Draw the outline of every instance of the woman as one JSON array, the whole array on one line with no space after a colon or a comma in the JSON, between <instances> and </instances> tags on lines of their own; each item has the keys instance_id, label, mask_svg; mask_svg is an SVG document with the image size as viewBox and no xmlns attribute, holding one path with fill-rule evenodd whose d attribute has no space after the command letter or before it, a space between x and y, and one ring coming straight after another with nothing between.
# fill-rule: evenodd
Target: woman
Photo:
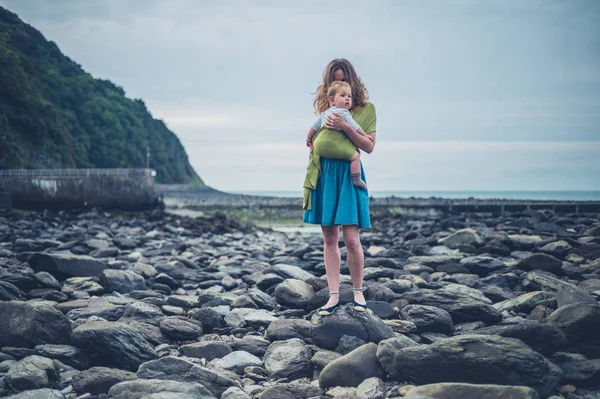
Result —
<instances>
[{"instance_id":1,"label":"woman","mask_svg":"<svg viewBox=\"0 0 600 399\"><path fill-rule=\"evenodd\" d=\"M319 314L324 316L332 313L340 306L339 295L341 256L338 245L339 233L338 226L342 226L344 242L347 250L347 263L350 271L354 296L354 309L358 311L366 311L366 302L363 295L364 257L359 235L359 228L370 228L370 221L368 191L354 187L350 177L350 163L346 160L329 159L321 155L317 174L310 178L310 171L307 171L307 178L305 182L305 201L304 222L321 225L324 244L324 259L329 291L329 299L325 306L319 309ZM352 116L367 135L362 135L352 128L341 116L333 115L327 116L326 127L333 131L343 131L356 147L367 153L372 153L376 140L376 117L374 105L368 101L368 93L363 83L356 73L351 63L344 59L335 59L327 65L323 78L323 83L318 87L314 103L316 113L320 113L329 107L326 94L331 83L335 81L345 81L351 86L353 103L351 111ZM318 152L320 137L326 137L327 130L322 130L314 137L312 152ZM361 180L366 180L361 164Z\"/></svg>"}]
</instances>

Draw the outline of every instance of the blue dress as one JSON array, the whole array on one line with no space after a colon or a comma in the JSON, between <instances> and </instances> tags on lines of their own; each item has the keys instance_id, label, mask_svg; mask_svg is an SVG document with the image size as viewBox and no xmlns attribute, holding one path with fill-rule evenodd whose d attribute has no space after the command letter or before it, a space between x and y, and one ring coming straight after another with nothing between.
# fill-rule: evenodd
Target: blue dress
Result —
<instances>
[{"instance_id":1,"label":"blue dress","mask_svg":"<svg viewBox=\"0 0 600 399\"><path fill-rule=\"evenodd\" d=\"M304 211L303 222L325 226L340 225L357 225L361 228L370 228L369 196L367 190L357 188L353 185L350 170L350 162L346 160L338 160L321 157L321 174L318 179L316 187L312 193L312 209ZM364 171L361 164L361 178L366 182Z\"/></svg>"}]
</instances>

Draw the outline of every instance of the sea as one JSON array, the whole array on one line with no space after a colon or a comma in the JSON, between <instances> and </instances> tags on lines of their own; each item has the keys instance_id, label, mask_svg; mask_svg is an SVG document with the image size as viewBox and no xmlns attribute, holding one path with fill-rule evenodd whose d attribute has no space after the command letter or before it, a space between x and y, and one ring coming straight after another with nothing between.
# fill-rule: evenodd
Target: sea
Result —
<instances>
[{"instance_id":1,"label":"sea","mask_svg":"<svg viewBox=\"0 0 600 399\"><path fill-rule=\"evenodd\" d=\"M374 190L369 192L369 195L375 198L389 197L406 198L430 198L467 199L471 198L478 199L499 199L522 200L544 200L567 201L600 201L600 190L576 191L380 191ZM246 191L235 193L251 195L279 197L302 197L302 191Z\"/></svg>"}]
</instances>

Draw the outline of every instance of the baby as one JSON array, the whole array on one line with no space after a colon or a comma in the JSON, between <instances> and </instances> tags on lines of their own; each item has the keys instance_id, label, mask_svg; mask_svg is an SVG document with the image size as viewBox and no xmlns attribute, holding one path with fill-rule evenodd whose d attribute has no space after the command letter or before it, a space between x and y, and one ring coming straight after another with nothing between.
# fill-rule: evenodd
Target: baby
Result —
<instances>
[{"instance_id":1,"label":"baby","mask_svg":"<svg viewBox=\"0 0 600 399\"><path fill-rule=\"evenodd\" d=\"M349 111L352 106L351 86L347 83L342 81L335 81L330 86L327 93L329 101L330 108L321 113L313 125L309 130L307 134L306 145L312 148L312 141L314 136L321 128L325 126L326 116L332 113L336 113L343 117L348 122L352 128L361 134L365 135L364 131L353 119ZM358 188L367 189L366 183L361 178L360 157L360 153L357 148L353 155L348 159L350 162L350 169L353 185Z\"/></svg>"}]
</instances>

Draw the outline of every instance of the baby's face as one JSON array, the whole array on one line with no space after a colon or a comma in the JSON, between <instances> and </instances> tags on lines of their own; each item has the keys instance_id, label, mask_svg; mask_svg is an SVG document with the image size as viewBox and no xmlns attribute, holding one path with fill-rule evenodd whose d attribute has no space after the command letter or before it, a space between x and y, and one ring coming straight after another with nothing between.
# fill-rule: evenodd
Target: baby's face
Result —
<instances>
[{"instance_id":1,"label":"baby's face","mask_svg":"<svg viewBox=\"0 0 600 399\"><path fill-rule=\"evenodd\" d=\"M335 95L333 99L333 105L339 108L350 109L352 105L352 102L351 91L345 88L341 88Z\"/></svg>"}]
</instances>

